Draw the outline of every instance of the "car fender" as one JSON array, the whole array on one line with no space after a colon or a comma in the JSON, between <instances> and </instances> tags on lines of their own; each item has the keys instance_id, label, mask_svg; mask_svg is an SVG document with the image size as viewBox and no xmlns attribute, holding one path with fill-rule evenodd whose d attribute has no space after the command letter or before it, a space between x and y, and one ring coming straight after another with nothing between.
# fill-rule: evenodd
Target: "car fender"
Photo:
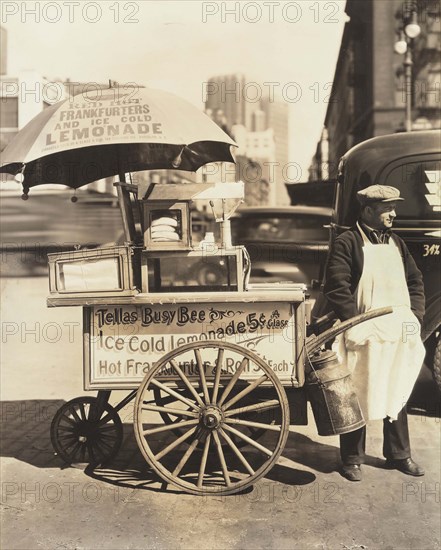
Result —
<instances>
[{"instance_id":1,"label":"car fender","mask_svg":"<svg viewBox=\"0 0 441 550\"><path fill-rule=\"evenodd\" d=\"M437 295L426 308L423 324L422 337L423 341L427 341L430 337L441 324L441 295Z\"/></svg>"}]
</instances>

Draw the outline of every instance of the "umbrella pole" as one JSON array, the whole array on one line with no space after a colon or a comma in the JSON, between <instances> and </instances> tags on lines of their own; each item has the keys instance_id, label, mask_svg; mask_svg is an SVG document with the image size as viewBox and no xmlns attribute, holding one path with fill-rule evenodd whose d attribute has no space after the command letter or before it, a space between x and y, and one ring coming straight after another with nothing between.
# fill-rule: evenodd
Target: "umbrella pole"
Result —
<instances>
[{"instance_id":1,"label":"umbrella pole","mask_svg":"<svg viewBox=\"0 0 441 550\"><path fill-rule=\"evenodd\" d=\"M119 176L120 181L114 183L114 185L117 189L118 200L122 217L125 239L128 244L133 244L135 239L135 226L129 188L129 184L126 183L125 173L121 173Z\"/></svg>"}]
</instances>

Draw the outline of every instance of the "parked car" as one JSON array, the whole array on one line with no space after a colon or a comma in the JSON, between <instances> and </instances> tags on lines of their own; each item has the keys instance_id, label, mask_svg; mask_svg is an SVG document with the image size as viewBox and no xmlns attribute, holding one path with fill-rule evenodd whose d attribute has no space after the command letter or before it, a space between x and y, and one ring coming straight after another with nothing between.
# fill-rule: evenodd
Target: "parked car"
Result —
<instances>
[{"instance_id":1,"label":"parked car","mask_svg":"<svg viewBox=\"0 0 441 550\"><path fill-rule=\"evenodd\" d=\"M341 160L331 225L331 247L336 237L346 229L354 224L358 217L360 209L356 194L360 190L373 184L390 185L398 188L405 201L399 204L394 225L395 232L404 240L423 275L426 299L426 309L422 334L427 350L426 363L433 368L433 376L441 390L441 280L440 275L441 243L441 144L439 130L407 133L401 133L373 138L355 146L344 155ZM314 318L319 318L326 312L327 306L323 296L316 303L312 313Z\"/></svg>"},{"instance_id":2,"label":"parked car","mask_svg":"<svg viewBox=\"0 0 441 550\"><path fill-rule=\"evenodd\" d=\"M331 209L323 207L297 206L288 207L252 207L242 208L232 219L233 244L245 246L251 258L251 282L266 282L287 281L306 284L308 288L312 289L312 281L318 279L328 250L329 228Z\"/></svg>"}]
</instances>

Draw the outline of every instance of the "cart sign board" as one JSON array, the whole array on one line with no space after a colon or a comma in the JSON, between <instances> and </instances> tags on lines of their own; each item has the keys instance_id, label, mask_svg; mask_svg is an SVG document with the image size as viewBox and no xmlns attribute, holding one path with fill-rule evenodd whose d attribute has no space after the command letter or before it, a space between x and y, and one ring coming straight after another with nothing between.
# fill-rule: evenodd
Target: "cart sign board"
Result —
<instances>
[{"instance_id":1,"label":"cart sign board","mask_svg":"<svg viewBox=\"0 0 441 550\"><path fill-rule=\"evenodd\" d=\"M169 304L106 306L97 305L86 308L84 338L86 362L85 389L136 388L142 380L146 372L166 354L188 343L201 341L201 345L208 340L218 341L220 345L226 342L236 343L261 357L275 372L280 379L289 381L295 367L295 354L296 344L299 340L299 327L296 327L294 305L288 302L252 302L254 303ZM188 357L179 365L189 377L198 376L194 354L189 353ZM238 366L231 357L224 366L227 376L233 374ZM171 367L164 372L164 380L177 380L176 374ZM208 372L215 364L217 350L213 348L213 356L205 366ZM246 375L253 379L253 369Z\"/></svg>"}]
</instances>

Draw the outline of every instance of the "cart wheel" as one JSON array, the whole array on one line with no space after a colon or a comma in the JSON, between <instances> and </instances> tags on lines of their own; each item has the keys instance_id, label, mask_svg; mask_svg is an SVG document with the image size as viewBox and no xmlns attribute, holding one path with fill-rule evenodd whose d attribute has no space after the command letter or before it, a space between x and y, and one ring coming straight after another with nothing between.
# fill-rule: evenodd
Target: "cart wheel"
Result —
<instances>
[{"instance_id":1,"label":"cart wheel","mask_svg":"<svg viewBox=\"0 0 441 550\"><path fill-rule=\"evenodd\" d=\"M60 407L53 418L50 431L52 444L57 454L68 464L77 463L88 463L95 466L109 461L116 455L121 445L123 437L123 429L120 417L111 405L105 403L102 411L98 411L97 406L98 402L97 398L85 396L73 399Z\"/></svg>"},{"instance_id":2,"label":"cart wheel","mask_svg":"<svg viewBox=\"0 0 441 550\"><path fill-rule=\"evenodd\" d=\"M189 493L196 494L216 493L231 494L249 487L268 472L280 456L289 433L289 409L286 394L278 378L260 357L236 344L207 341L187 344L165 355L146 375L138 391L134 411L134 425L136 438L140 449L147 462L166 481ZM150 391L158 389L172 397L169 402L162 400L162 404L152 403ZM258 444L253 435L254 429L265 430L265 440ZM256 421L256 413L272 412L270 421ZM185 396L174 388L173 378L186 386ZM238 439L244 445L239 448Z\"/></svg>"},{"instance_id":3,"label":"cart wheel","mask_svg":"<svg viewBox=\"0 0 441 550\"><path fill-rule=\"evenodd\" d=\"M179 399L170 395L157 387L153 388L153 393L155 404L163 407L167 405L174 407L180 403ZM270 423L272 418L271 410L266 410L266 411L254 413L254 417L253 420L262 421ZM257 428L249 426L250 436L254 439L258 439L266 433L266 429ZM172 424L176 420L164 410L164 411L158 412L165 424ZM175 391L179 393L184 397L191 398L192 394L185 388L176 388ZM247 444L246 442L232 434L231 436L233 440L238 447L241 447ZM173 433L181 436L182 432L177 424L177 427L173 427ZM241 404L244 405L252 404L252 400L246 396ZM222 445L226 445L226 442L221 441ZM265 420L261 419L266 415ZM230 395L234 392L232 391Z\"/></svg>"}]
</instances>

